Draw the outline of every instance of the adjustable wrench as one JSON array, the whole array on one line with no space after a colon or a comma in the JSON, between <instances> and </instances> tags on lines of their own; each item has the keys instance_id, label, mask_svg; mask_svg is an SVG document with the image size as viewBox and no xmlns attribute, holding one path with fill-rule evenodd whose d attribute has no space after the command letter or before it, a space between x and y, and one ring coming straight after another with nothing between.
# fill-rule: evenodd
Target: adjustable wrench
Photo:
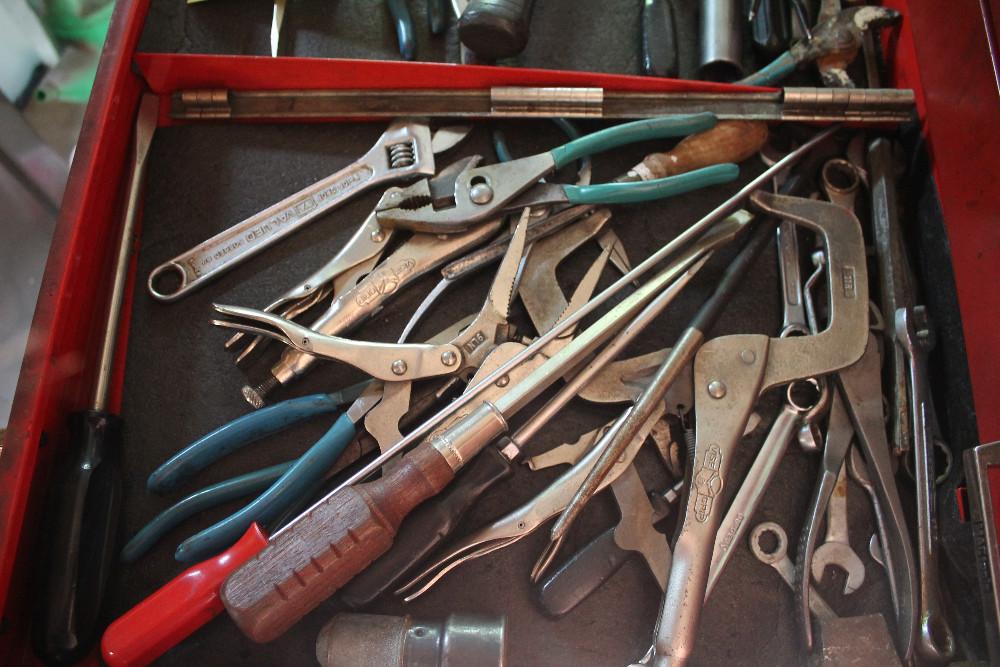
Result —
<instances>
[{"instance_id":1,"label":"adjustable wrench","mask_svg":"<svg viewBox=\"0 0 1000 667\"><path fill-rule=\"evenodd\" d=\"M720 494L730 475L733 455L755 401L763 391L801 378L832 373L856 362L864 352L868 326L867 271L860 223L847 209L828 203L756 192L753 199L755 205L780 218L792 220L818 232L828 256L829 326L816 335L780 338L757 335L732 335L705 342L695 358L696 444L691 460L693 471L682 527L675 542L673 564L657 627L653 664L659 667L685 664L693 651L700 614L709 577L710 557L723 511Z\"/></svg>"},{"instance_id":2,"label":"adjustable wrench","mask_svg":"<svg viewBox=\"0 0 1000 667\"><path fill-rule=\"evenodd\" d=\"M948 663L955 654L955 640L945 612L938 580L939 572L933 437L937 435L936 423L927 372L927 354L934 344L933 329L924 307L919 306L912 308L900 308L895 313L896 342L903 347L909 362L910 406L912 414L913 451L916 476L919 569L920 577L920 632L916 647L921 657L936 664Z\"/></svg>"},{"instance_id":3,"label":"adjustable wrench","mask_svg":"<svg viewBox=\"0 0 1000 667\"><path fill-rule=\"evenodd\" d=\"M452 146L458 141L451 141L437 147L433 146L431 132L425 121L402 120L392 123L367 152L352 164L223 231L192 249L156 267L149 276L147 286L149 293L156 299L167 302L176 300L266 248L310 221L340 205L365 190L376 185L435 172L434 153ZM172 272L180 280L172 290L164 286L161 279Z\"/></svg>"}]
</instances>

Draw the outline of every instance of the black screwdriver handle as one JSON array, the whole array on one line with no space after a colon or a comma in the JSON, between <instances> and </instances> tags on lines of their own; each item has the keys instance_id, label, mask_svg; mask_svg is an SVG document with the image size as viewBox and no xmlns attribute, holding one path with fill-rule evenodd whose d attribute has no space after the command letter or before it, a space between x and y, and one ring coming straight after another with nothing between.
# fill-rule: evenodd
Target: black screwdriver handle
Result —
<instances>
[{"instance_id":1,"label":"black screwdriver handle","mask_svg":"<svg viewBox=\"0 0 1000 667\"><path fill-rule=\"evenodd\" d=\"M529 36L530 18L534 0L471 0L459 19L459 35L461 42L480 57L491 60L510 57L520 53L526 46Z\"/></svg>"},{"instance_id":2,"label":"black screwdriver handle","mask_svg":"<svg viewBox=\"0 0 1000 667\"><path fill-rule=\"evenodd\" d=\"M68 451L77 452L74 464L56 485L52 514L47 531L50 549L46 563L47 582L41 598L36 636L36 651L48 662L66 663L78 661L91 649L102 628L101 608L109 573L115 562L116 543L122 491L119 461L122 448L122 422L119 417L103 411L91 410L73 414L70 419L71 441Z\"/></svg>"},{"instance_id":3,"label":"black screwdriver handle","mask_svg":"<svg viewBox=\"0 0 1000 667\"><path fill-rule=\"evenodd\" d=\"M678 59L675 22L670 0L643 0L641 19L642 23L642 63L643 73L650 76L669 77L676 77L678 73Z\"/></svg>"},{"instance_id":4,"label":"black screwdriver handle","mask_svg":"<svg viewBox=\"0 0 1000 667\"><path fill-rule=\"evenodd\" d=\"M759 7L751 23L751 36L754 48L760 57L770 60L776 57L788 49L792 38L790 9L788 0L760 0Z\"/></svg>"},{"instance_id":5,"label":"black screwdriver handle","mask_svg":"<svg viewBox=\"0 0 1000 667\"><path fill-rule=\"evenodd\" d=\"M460 472L446 491L420 505L401 525L391 549L375 561L340 590L340 599L352 608L359 608L367 605L397 584L405 574L424 559L452 533L470 507L488 490L501 481L511 476L513 472L511 464L496 447L488 447Z\"/></svg>"},{"instance_id":6,"label":"black screwdriver handle","mask_svg":"<svg viewBox=\"0 0 1000 667\"><path fill-rule=\"evenodd\" d=\"M575 554L539 586L538 591L539 602L544 612L553 617L561 617L577 606L617 572L626 561L633 555L633 551L622 549L615 541L615 528L611 528L600 535Z\"/></svg>"}]
</instances>

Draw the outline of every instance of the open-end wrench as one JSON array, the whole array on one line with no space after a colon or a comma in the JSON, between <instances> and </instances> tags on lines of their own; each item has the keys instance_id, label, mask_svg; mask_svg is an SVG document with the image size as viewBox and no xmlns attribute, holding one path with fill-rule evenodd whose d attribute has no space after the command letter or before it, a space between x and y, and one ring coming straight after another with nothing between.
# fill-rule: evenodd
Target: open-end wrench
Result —
<instances>
[{"instance_id":1,"label":"open-end wrench","mask_svg":"<svg viewBox=\"0 0 1000 667\"><path fill-rule=\"evenodd\" d=\"M887 566L882 553L881 543L886 540L886 529L884 513L874 484L871 479L867 466L858 448L853 446L848 456L847 466L850 477L863 488L870 498L877 526L877 533L873 534L869 543L869 552L873 559L885 569ZM894 603L896 602L896 592L895 587L890 587Z\"/></svg>"},{"instance_id":2,"label":"open-end wrench","mask_svg":"<svg viewBox=\"0 0 1000 667\"><path fill-rule=\"evenodd\" d=\"M734 552L732 546L740 542L755 511L775 474L788 445L801 424L802 414L809 409L798 406L791 400L786 399L768 434L719 527L713 550L711 566L706 592L706 599L710 594ZM788 385L787 394L791 393L792 385Z\"/></svg>"},{"instance_id":3,"label":"open-end wrench","mask_svg":"<svg viewBox=\"0 0 1000 667\"><path fill-rule=\"evenodd\" d=\"M863 583L865 571L863 563L849 545L838 540L841 532L846 539L846 518L838 514L845 509L846 481L843 477L845 462L854 432L840 392L834 389L831 401L827 432L820 471L806 518L805 526L801 535L796 562L796 597L799 609L797 615L806 647L811 649L813 639L809 615L811 586L809 572L819 581L827 565L837 565L848 575L844 594L852 593ZM827 541L817 549L816 544L822 516L828 510ZM839 505L840 509L833 511Z\"/></svg>"},{"instance_id":4,"label":"open-end wrench","mask_svg":"<svg viewBox=\"0 0 1000 667\"><path fill-rule=\"evenodd\" d=\"M848 483L845 464L842 462L829 498L827 510L827 529L825 542L817 548L811 562L812 576L820 581L826 568L832 565L842 569L847 576L844 588L844 595L852 594L863 584L865 577L864 563L850 545L849 538L847 501Z\"/></svg>"},{"instance_id":5,"label":"open-end wrench","mask_svg":"<svg viewBox=\"0 0 1000 667\"><path fill-rule=\"evenodd\" d=\"M787 555L787 535L781 526L773 522L764 522L756 526L751 533L749 540L750 549L759 561L769 565L776 570L787 585L794 592L797 585L796 568ZM814 588L810 584L809 608L819 621L830 620L838 616ZM777 543L773 549L767 550L761 545L761 538L768 534L773 535Z\"/></svg>"},{"instance_id":6,"label":"open-end wrench","mask_svg":"<svg viewBox=\"0 0 1000 667\"><path fill-rule=\"evenodd\" d=\"M914 279L905 247L899 213L896 180L896 166L892 141L879 137L869 144L867 156L871 187L871 207L872 235L879 272L879 302L884 312L891 318L897 308L913 305L913 287ZM888 346L885 359L891 381L887 385L892 450L897 456L909 451L911 436L910 430L905 357L902 349L896 345L894 327L888 326L883 334Z\"/></svg>"},{"instance_id":7,"label":"open-end wrench","mask_svg":"<svg viewBox=\"0 0 1000 667\"><path fill-rule=\"evenodd\" d=\"M939 573L933 438L936 434L936 423L927 372L927 354L934 344L933 328L924 307L919 306L912 308L899 308L895 314L896 342L903 347L909 362L910 401L916 483L919 569L920 577L920 631L916 646L918 654L927 661L942 664L949 662L955 652L955 639L946 616L938 579Z\"/></svg>"}]
</instances>

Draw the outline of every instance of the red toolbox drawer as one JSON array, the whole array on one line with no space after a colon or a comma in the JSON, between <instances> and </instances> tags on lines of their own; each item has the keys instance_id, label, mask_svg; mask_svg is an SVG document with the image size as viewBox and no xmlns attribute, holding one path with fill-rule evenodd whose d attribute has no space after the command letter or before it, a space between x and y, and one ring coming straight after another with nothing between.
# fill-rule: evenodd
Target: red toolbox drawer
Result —
<instances>
[{"instance_id":1,"label":"red toolbox drawer","mask_svg":"<svg viewBox=\"0 0 1000 667\"><path fill-rule=\"evenodd\" d=\"M161 96L160 126L170 125L169 94L179 89L478 88L493 86L591 86L624 91L711 90L707 84L590 73L391 62L138 53L136 48L150 3L142 0L118 3L85 121L47 266L10 423L0 457L0 663L33 664L29 627L35 588L33 565L38 545L46 540L46 526L40 524L43 496L54 467L66 456L66 415L88 402L96 370L98 340L111 272L114 233L121 218L128 147L139 98L146 85ZM919 268L928 290L944 300L950 295L950 275L927 273L950 258L961 319L951 334L963 334L971 387L963 386L964 370L956 366L948 385L947 404L959 411L949 423L963 446L1000 439L1000 365L992 358L1000 337L1000 214L996 162L1000 141L993 129L1000 118L1000 88L985 35L997 33L986 4L903 2L886 2L904 12L904 23L893 41L895 86L914 89L947 242L917 232L926 263ZM121 405L132 300L147 296L128 285L110 405ZM952 340L944 364L962 363L962 340ZM218 662L237 662L247 656L236 652ZM976 596L971 589L951 592L953 596ZM935 205L933 195L920 204Z\"/></svg>"}]
</instances>

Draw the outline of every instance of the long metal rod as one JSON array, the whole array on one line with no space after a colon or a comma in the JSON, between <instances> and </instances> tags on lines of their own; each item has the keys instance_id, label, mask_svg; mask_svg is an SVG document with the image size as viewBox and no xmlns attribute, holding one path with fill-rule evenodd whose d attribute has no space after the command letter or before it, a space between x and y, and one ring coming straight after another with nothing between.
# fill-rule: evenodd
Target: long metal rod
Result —
<instances>
[{"instance_id":1,"label":"long metal rod","mask_svg":"<svg viewBox=\"0 0 1000 667\"><path fill-rule=\"evenodd\" d=\"M469 387L464 394L439 411L338 486L327 497L366 478L381 468L384 463L431 432L442 421L473 401L486 388L542 349L547 343L578 323L624 288L642 276L683 246L698 237L716 223L737 210L745 199L758 189L765 186L777 175L794 165L817 145L834 134L839 127L835 125L825 129L761 173L728 199L594 297L577 311L555 326L476 384Z\"/></svg>"},{"instance_id":2,"label":"long metal rod","mask_svg":"<svg viewBox=\"0 0 1000 667\"><path fill-rule=\"evenodd\" d=\"M178 91L173 96L171 114L175 119L310 119L396 117L410 116L470 118L493 117L552 117L620 119L643 118L700 111L712 111L721 119L832 122L905 122L912 117L915 101L913 90L902 89L862 89L786 88L775 91L726 93L716 92L646 92L618 91L584 87L495 87L475 89L378 90L261 90L203 89Z\"/></svg>"},{"instance_id":3,"label":"long metal rod","mask_svg":"<svg viewBox=\"0 0 1000 667\"><path fill-rule=\"evenodd\" d=\"M108 391L115 353L125 285L134 238L134 231L139 204L139 199L147 163L146 159L155 129L159 107L159 96L152 94L143 94L137 117L131 168L123 226L117 250L110 304L106 319L92 406L94 410L103 411L106 407Z\"/></svg>"}]
</instances>

